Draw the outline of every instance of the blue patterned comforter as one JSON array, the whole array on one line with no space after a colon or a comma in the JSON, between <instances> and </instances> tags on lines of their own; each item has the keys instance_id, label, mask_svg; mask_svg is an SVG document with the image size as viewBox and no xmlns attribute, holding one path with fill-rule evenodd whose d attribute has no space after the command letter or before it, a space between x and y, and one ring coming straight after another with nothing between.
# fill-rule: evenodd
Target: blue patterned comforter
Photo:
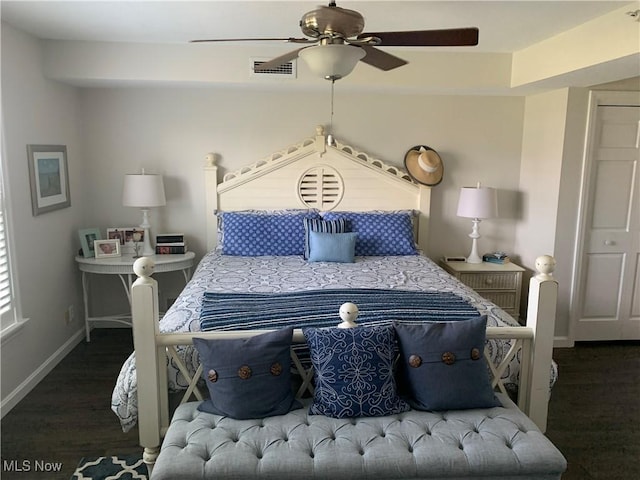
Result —
<instances>
[{"instance_id":1,"label":"blue patterned comforter","mask_svg":"<svg viewBox=\"0 0 640 480\"><path fill-rule=\"evenodd\" d=\"M421 255L374 257L356 257L356 262L343 264L305 261L301 256L286 256L242 257L222 255L219 251L212 251L203 258L189 283L160 321L160 329L164 332L200 331L200 320L206 292L231 293L286 293L324 289L378 289L417 292L447 292L458 297L480 314L487 314L489 326L518 326L517 322L505 312L448 274L427 257ZM137 423L137 385L134 354L123 365L112 395L112 409L119 418L124 432L129 430ZM498 364L510 347L507 342L490 341L488 345L488 354ZM175 366L169 365L169 386L174 389L185 388L184 381ZM513 365L503 375L507 383L517 384L517 365ZM185 348L180 351L183 356L196 360L192 348ZM335 310L335 324L340 323L337 306ZM345 299L351 302L358 304L354 299Z\"/></svg>"}]
</instances>

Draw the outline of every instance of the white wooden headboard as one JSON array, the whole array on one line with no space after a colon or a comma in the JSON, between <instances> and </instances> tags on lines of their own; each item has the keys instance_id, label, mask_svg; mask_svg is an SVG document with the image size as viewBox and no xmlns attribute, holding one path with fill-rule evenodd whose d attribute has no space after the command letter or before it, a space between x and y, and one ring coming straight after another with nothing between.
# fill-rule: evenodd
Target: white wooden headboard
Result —
<instances>
[{"instance_id":1,"label":"white wooden headboard","mask_svg":"<svg viewBox=\"0 0 640 480\"><path fill-rule=\"evenodd\" d=\"M418 210L417 242L424 253L428 254L427 237L430 208L430 187L415 183L404 170L387 164L336 140L329 147L323 127L317 127L315 136L259 160L239 170L226 174L219 184L215 155L208 155L205 170L206 193L207 249L215 248L217 241L217 219L215 212L254 209L316 208L323 211Z\"/></svg>"}]
</instances>

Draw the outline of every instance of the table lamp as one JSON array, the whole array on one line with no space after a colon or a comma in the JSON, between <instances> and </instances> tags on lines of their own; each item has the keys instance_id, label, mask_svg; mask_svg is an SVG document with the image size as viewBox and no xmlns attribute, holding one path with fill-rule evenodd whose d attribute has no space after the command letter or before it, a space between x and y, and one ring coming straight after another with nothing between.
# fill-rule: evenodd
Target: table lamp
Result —
<instances>
[{"instance_id":1,"label":"table lamp","mask_svg":"<svg viewBox=\"0 0 640 480\"><path fill-rule=\"evenodd\" d=\"M468 235L472 240L472 247L471 252L466 261L469 263L482 263L482 258L478 255L477 241L480 237L479 230L479 225L481 219L490 218L497 216L497 193L496 189L487 187L482 187L478 181L477 187L461 187L457 212L457 216L461 217L472 218L473 225L472 232Z\"/></svg>"},{"instance_id":2,"label":"table lamp","mask_svg":"<svg viewBox=\"0 0 640 480\"><path fill-rule=\"evenodd\" d=\"M150 231L151 226L149 220L149 208L154 207L164 206L166 202L162 176L154 174L145 174L144 169L141 174L129 174L125 175L122 200L123 206L138 207L142 209L143 217L142 223L138 226L144 230L143 249L141 253L144 256L154 255L155 252L151 244Z\"/></svg>"}]
</instances>

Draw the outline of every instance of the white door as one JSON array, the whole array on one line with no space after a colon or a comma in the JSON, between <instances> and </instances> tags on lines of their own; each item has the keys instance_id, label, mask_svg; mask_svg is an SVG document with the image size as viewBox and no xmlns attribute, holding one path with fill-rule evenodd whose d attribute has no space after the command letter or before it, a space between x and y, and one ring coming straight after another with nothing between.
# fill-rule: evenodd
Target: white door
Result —
<instances>
[{"instance_id":1,"label":"white door","mask_svg":"<svg viewBox=\"0 0 640 480\"><path fill-rule=\"evenodd\" d=\"M640 93L628 92L611 97L604 93L595 96L597 102L592 109L592 120L586 172L586 196L587 207L582 230L583 234L579 271L580 285L577 306L577 320L574 324L573 335L575 340L619 340L640 339L640 105Z\"/></svg>"}]
</instances>

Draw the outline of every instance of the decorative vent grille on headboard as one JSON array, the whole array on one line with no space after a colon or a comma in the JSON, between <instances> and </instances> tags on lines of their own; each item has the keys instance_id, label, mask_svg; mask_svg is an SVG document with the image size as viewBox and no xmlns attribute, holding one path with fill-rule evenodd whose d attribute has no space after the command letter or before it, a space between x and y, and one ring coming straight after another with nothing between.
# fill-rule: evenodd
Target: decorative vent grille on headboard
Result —
<instances>
[{"instance_id":1,"label":"decorative vent grille on headboard","mask_svg":"<svg viewBox=\"0 0 640 480\"><path fill-rule=\"evenodd\" d=\"M335 169L329 166L324 165L320 165L307 170L301 177L298 183L298 195L301 201L309 208L316 208L320 210L330 210L339 204L343 194L344 189L343 180Z\"/></svg>"}]
</instances>

